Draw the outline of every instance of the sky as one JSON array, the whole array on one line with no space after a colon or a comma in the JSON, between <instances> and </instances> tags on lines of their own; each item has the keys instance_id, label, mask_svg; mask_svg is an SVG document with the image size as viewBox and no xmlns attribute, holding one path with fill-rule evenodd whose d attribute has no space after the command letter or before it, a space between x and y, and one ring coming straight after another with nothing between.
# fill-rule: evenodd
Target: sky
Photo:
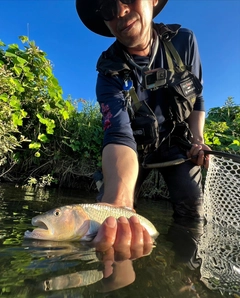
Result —
<instances>
[{"instance_id":1,"label":"sky","mask_svg":"<svg viewBox=\"0 0 240 298\"><path fill-rule=\"evenodd\" d=\"M47 53L47 58L52 62L54 74L63 90L64 99L70 95L74 99L82 98L94 103L96 99L95 88L97 75L96 63L100 54L104 51L114 42L114 38L104 37L96 34L87 29L80 20L75 9L75 0L0 0L0 40L7 45L17 43L23 48L22 42L17 38L21 35L25 35L35 42L40 49ZM240 0L169 0L162 12L154 19L155 23L162 22L166 24L176 23L194 31L197 38L203 70L205 106L207 113L212 107L222 107L229 96L233 97L235 104L240 105Z\"/></svg>"}]
</instances>

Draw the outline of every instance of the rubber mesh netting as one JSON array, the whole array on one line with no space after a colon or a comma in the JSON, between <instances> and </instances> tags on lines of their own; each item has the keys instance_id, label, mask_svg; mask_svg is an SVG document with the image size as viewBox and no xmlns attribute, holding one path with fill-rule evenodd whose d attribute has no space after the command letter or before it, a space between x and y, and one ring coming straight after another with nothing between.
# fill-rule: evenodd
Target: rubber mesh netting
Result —
<instances>
[{"instance_id":1,"label":"rubber mesh netting","mask_svg":"<svg viewBox=\"0 0 240 298\"><path fill-rule=\"evenodd\" d=\"M198 257L201 258L201 266L200 268L201 280L209 289L221 291L221 293L236 294L240 295L240 233L235 230L222 229L222 228L213 224L205 226L204 232L200 239L198 247Z\"/></svg>"},{"instance_id":2,"label":"rubber mesh netting","mask_svg":"<svg viewBox=\"0 0 240 298\"><path fill-rule=\"evenodd\" d=\"M204 211L207 222L215 223L222 226L228 227L232 227L240 232L240 164L229 159L212 156L209 168L207 174L205 185L204 196Z\"/></svg>"},{"instance_id":3,"label":"rubber mesh netting","mask_svg":"<svg viewBox=\"0 0 240 298\"><path fill-rule=\"evenodd\" d=\"M198 256L202 261L200 270L202 282L209 288L213 290L218 290L223 293L234 294L240 295L240 164L228 159L212 156L205 183L204 204L204 212L207 220L207 224L204 228L204 232L198 244Z\"/></svg>"}]
</instances>

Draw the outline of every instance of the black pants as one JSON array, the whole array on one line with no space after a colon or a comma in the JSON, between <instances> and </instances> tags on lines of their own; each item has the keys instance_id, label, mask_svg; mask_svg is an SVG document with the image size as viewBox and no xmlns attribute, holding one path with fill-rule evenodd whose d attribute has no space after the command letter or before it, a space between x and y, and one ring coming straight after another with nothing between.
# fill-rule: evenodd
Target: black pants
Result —
<instances>
[{"instance_id":1,"label":"black pants","mask_svg":"<svg viewBox=\"0 0 240 298\"><path fill-rule=\"evenodd\" d=\"M203 219L203 199L202 178L201 167L196 165L191 161L187 161L181 164L158 169L162 175L165 181L169 191L170 197L174 212L174 217L187 217L193 219L199 220ZM152 163L161 162L182 158L186 158L185 152L175 145L169 148L167 144L163 144L158 152L150 159ZM141 190L142 183L147 177L151 170L141 167L142 161L141 156L139 160L140 165L139 174L135 190L135 203L136 203Z\"/></svg>"}]
</instances>

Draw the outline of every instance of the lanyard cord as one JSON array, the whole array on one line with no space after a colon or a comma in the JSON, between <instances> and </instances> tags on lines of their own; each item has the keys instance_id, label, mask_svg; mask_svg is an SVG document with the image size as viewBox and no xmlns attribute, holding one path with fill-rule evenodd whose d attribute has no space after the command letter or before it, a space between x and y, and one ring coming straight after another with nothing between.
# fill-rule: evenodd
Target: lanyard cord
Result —
<instances>
[{"instance_id":1,"label":"lanyard cord","mask_svg":"<svg viewBox=\"0 0 240 298\"><path fill-rule=\"evenodd\" d=\"M155 30L153 28L154 40L152 49L152 53L149 64L146 66L142 67L140 66L136 63L133 60L130 56L129 54L124 51L123 51L126 58L128 62L138 69L142 71L143 69L144 68L149 70L151 67L156 55L158 49L159 43L159 39L157 34Z\"/></svg>"}]
</instances>

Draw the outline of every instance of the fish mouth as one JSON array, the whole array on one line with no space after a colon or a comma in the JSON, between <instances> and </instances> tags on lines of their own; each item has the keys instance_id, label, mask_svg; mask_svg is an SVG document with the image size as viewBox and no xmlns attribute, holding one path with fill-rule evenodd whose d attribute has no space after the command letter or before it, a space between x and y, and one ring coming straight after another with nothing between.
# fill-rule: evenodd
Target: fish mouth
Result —
<instances>
[{"instance_id":1,"label":"fish mouth","mask_svg":"<svg viewBox=\"0 0 240 298\"><path fill-rule=\"evenodd\" d=\"M32 225L36 228L31 231L27 230L26 232L25 230L24 236L25 238L34 239L46 239L46 237L49 238L50 234L50 232L48 226L41 220L34 218L32 220Z\"/></svg>"},{"instance_id":2,"label":"fish mouth","mask_svg":"<svg viewBox=\"0 0 240 298\"><path fill-rule=\"evenodd\" d=\"M32 224L33 226L39 228L37 229L41 229L48 230L48 227L43 221L39 220L34 220L34 219L33 217Z\"/></svg>"}]
</instances>

